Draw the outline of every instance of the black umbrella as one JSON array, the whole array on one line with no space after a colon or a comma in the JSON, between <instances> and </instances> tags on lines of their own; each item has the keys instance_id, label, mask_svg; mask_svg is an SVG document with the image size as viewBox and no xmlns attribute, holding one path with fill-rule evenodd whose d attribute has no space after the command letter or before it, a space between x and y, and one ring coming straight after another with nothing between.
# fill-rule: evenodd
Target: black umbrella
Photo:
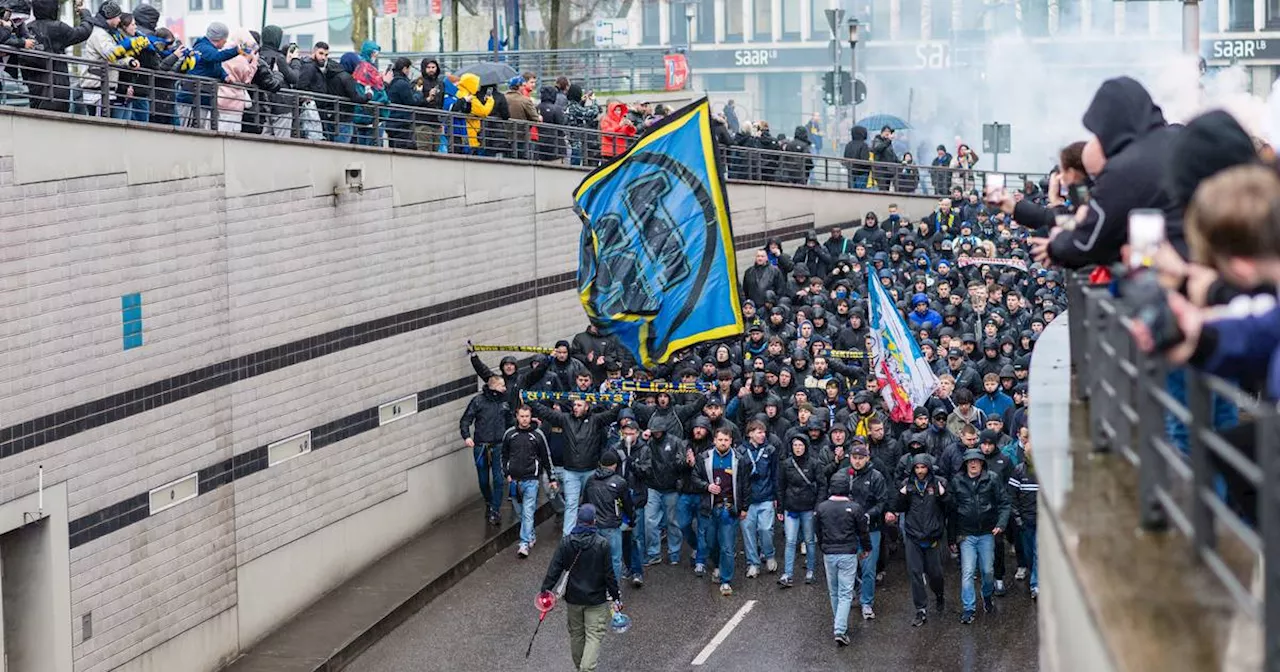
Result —
<instances>
[{"instance_id":1,"label":"black umbrella","mask_svg":"<svg viewBox=\"0 0 1280 672\"><path fill-rule=\"evenodd\" d=\"M458 75L469 74L474 74L479 78L481 86L496 85L504 84L517 75L515 69L505 63L499 62L486 61L472 64L465 67L457 73Z\"/></svg>"}]
</instances>

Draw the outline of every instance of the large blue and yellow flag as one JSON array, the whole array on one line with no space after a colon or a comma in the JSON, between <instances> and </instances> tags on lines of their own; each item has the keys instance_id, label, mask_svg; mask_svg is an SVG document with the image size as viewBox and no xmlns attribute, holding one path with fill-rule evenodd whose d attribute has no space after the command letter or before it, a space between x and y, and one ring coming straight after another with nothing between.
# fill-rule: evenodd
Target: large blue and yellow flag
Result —
<instances>
[{"instance_id":1,"label":"large blue and yellow flag","mask_svg":"<svg viewBox=\"0 0 1280 672\"><path fill-rule=\"evenodd\" d=\"M739 335L743 331L733 239L725 188L712 139L709 102L704 98L664 118L623 154L589 174L573 193L583 221L578 277L579 295L590 320L604 333L614 335L646 368L666 361L674 352L694 344Z\"/></svg>"}]
</instances>

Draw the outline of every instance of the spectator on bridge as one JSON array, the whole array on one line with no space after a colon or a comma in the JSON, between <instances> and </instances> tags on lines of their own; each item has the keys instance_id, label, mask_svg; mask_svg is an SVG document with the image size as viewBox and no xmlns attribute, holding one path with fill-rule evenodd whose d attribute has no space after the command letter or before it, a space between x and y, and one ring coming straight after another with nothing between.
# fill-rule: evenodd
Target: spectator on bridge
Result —
<instances>
[{"instance_id":1,"label":"spectator on bridge","mask_svg":"<svg viewBox=\"0 0 1280 672\"><path fill-rule=\"evenodd\" d=\"M737 134L740 129L740 123L735 102L732 98L723 106L723 114L730 133Z\"/></svg>"},{"instance_id":2,"label":"spectator on bridge","mask_svg":"<svg viewBox=\"0 0 1280 672\"><path fill-rule=\"evenodd\" d=\"M540 101L536 109L540 122L544 124L537 128L537 139L534 146L534 159L538 161L564 163L567 154L563 128L567 121L565 114L556 101L558 94L556 88L547 86L540 90Z\"/></svg>"},{"instance_id":3,"label":"spectator on bridge","mask_svg":"<svg viewBox=\"0 0 1280 672\"><path fill-rule=\"evenodd\" d=\"M885 125L880 132L872 142L870 149L871 160L875 162L873 169L873 175L876 182L876 186L881 192L889 190L897 173L899 160L893 146L894 131L891 126Z\"/></svg>"},{"instance_id":4,"label":"spectator on bridge","mask_svg":"<svg viewBox=\"0 0 1280 672\"><path fill-rule=\"evenodd\" d=\"M454 119L455 136L451 144L457 152L469 154L479 154L483 152L480 139L482 120L490 115L495 106L495 96L487 95L479 95L481 90L479 77L471 73L460 75L457 85L457 97L450 111L466 115L465 122ZM461 122L464 130L459 132L457 127Z\"/></svg>"},{"instance_id":5,"label":"spectator on bridge","mask_svg":"<svg viewBox=\"0 0 1280 672\"><path fill-rule=\"evenodd\" d=\"M288 54L282 51L281 44L283 32L279 26L268 25L263 28L259 61L261 69L266 72L270 81L265 88L271 93L259 93L259 99L266 99L265 110L260 112L263 134L279 138L287 138L291 136L293 123L293 101L292 94L280 94L281 89L294 89L298 87L299 72L296 66L298 54L296 45L292 45Z\"/></svg>"},{"instance_id":6,"label":"spectator on bridge","mask_svg":"<svg viewBox=\"0 0 1280 672\"><path fill-rule=\"evenodd\" d=\"M860 126L854 126L851 132L851 140L844 147L843 155L848 176L848 187L852 189L866 189L871 172L870 160L871 150L867 143L868 135L867 128Z\"/></svg>"},{"instance_id":7,"label":"spectator on bridge","mask_svg":"<svg viewBox=\"0 0 1280 672\"><path fill-rule=\"evenodd\" d=\"M809 183L813 167L813 159L808 156L813 153L808 131L805 126L797 126L793 138L786 143L783 149L788 152L803 155L795 158L789 157L784 158L786 165L784 181L802 185Z\"/></svg>"},{"instance_id":8,"label":"spectator on bridge","mask_svg":"<svg viewBox=\"0 0 1280 672\"><path fill-rule=\"evenodd\" d=\"M246 108L250 101L250 96L247 87L252 81L257 71L258 57L250 44L244 47L245 53L224 62L225 83L217 88L217 130L224 132L237 133L241 131L242 118Z\"/></svg>"},{"instance_id":9,"label":"spectator on bridge","mask_svg":"<svg viewBox=\"0 0 1280 672\"><path fill-rule=\"evenodd\" d=\"M565 586L564 599L567 605L567 618L571 655L575 669L579 672L595 672L600 650L610 619L609 600L613 600L615 608L621 609L621 596L611 557L609 542L597 532L595 507L586 504L575 511L575 517L567 523L572 530L561 540L541 585L541 591L546 594L555 589L563 574L569 574Z\"/></svg>"},{"instance_id":10,"label":"spectator on bridge","mask_svg":"<svg viewBox=\"0 0 1280 672\"><path fill-rule=\"evenodd\" d=\"M206 35L197 39L191 46L196 58L195 65L189 73L193 76L217 80L213 84L185 82L185 88L179 91L177 98L182 125L208 129L210 120L215 112L217 85L225 80L224 62L241 55L238 45L227 46L231 31L221 22L213 22L206 28Z\"/></svg>"},{"instance_id":11,"label":"spectator on bridge","mask_svg":"<svg viewBox=\"0 0 1280 672\"><path fill-rule=\"evenodd\" d=\"M386 124L389 144L392 148L403 149L415 149L415 145L413 128L414 114L408 109L421 105L421 97L414 90L409 78L412 64L407 57L398 57L392 65L392 78L387 87L388 101L400 109L392 109Z\"/></svg>"},{"instance_id":12,"label":"spectator on bridge","mask_svg":"<svg viewBox=\"0 0 1280 672\"><path fill-rule=\"evenodd\" d=\"M951 184L950 170L953 158L944 145L940 143L936 148L936 155L931 164L930 176L934 194L941 196L947 193Z\"/></svg>"},{"instance_id":13,"label":"spectator on bridge","mask_svg":"<svg viewBox=\"0 0 1280 672\"><path fill-rule=\"evenodd\" d=\"M90 36L95 26L82 0L76 0L74 7L81 20L74 28L61 21L58 16L60 4L57 0L32 0L32 14L34 18L27 26L28 33L36 43L43 46L43 51L56 56L62 56L68 47L85 42ZM40 57L36 50L23 55L23 81L27 85L32 108L65 113L70 110L71 92L67 61Z\"/></svg>"},{"instance_id":14,"label":"spectator on bridge","mask_svg":"<svg viewBox=\"0 0 1280 672\"><path fill-rule=\"evenodd\" d=\"M443 82L445 77L436 59L424 58L420 65L420 76L414 83L415 96L421 99L420 106L432 110L439 110L443 108L444 102ZM441 116L430 112L419 114L414 127L414 139L416 148L421 151L440 151L440 136L442 121Z\"/></svg>"},{"instance_id":15,"label":"spectator on bridge","mask_svg":"<svg viewBox=\"0 0 1280 672\"><path fill-rule=\"evenodd\" d=\"M508 83L508 90L505 95L509 118L513 123L506 125L509 131L514 158L528 160L532 154L532 147L530 143L532 125L541 121L542 119L537 107L531 97L537 86L536 76L532 72L527 72L511 79Z\"/></svg>"},{"instance_id":16,"label":"spectator on bridge","mask_svg":"<svg viewBox=\"0 0 1280 672\"><path fill-rule=\"evenodd\" d=\"M812 151L817 154L822 154L824 147L824 136L821 114L815 111L812 116L806 123L804 127L812 143Z\"/></svg>"},{"instance_id":17,"label":"spectator on bridge","mask_svg":"<svg viewBox=\"0 0 1280 672\"><path fill-rule=\"evenodd\" d=\"M894 191L904 193L913 194L918 191L920 182L919 169L915 164L913 155L909 152L905 152L903 156L901 166L898 170L894 185Z\"/></svg>"},{"instance_id":18,"label":"spectator on bridge","mask_svg":"<svg viewBox=\"0 0 1280 672\"><path fill-rule=\"evenodd\" d=\"M600 119L601 143L601 156L603 160L607 161L618 155L624 154L628 146L628 138L635 135L637 131L635 125L629 118L629 113L627 105L618 99L608 99L606 106L606 114Z\"/></svg>"},{"instance_id":19,"label":"spectator on bridge","mask_svg":"<svg viewBox=\"0 0 1280 672\"><path fill-rule=\"evenodd\" d=\"M322 41L315 44L309 56L301 57L297 63L298 72L296 86L299 91L327 95L329 91L329 45ZM312 140L324 140L328 129L327 135L331 139L335 137L337 129L333 116L335 111L327 101L321 101L304 95L301 101L301 128L305 138Z\"/></svg>"},{"instance_id":20,"label":"spectator on bridge","mask_svg":"<svg viewBox=\"0 0 1280 672\"><path fill-rule=\"evenodd\" d=\"M953 174L952 185L960 187L963 192L972 191L975 187L975 175L973 169L979 161L978 155L966 144L958 144L956 155L951 167L957 170Z\"/></svg>"},{"instance_id":21,"label":"spectator on bridge","mask_svg":"<svg viewBox=\"0 0 1280 672\"><path fill-rule=\"evenodd\" d=\"M578 130L569 131L570 161L571 165L595 165L600 149L599 136L594 132L586 132L601 130L601 109L595 104L593 95L587 96L578 84L570 84L566 95L568 102L565 112L566 125Z\"/></svg>"},{"instance_id":22,"label":"spectator on bridge","mask_svg":"<svg viewBox=\"0 0 1280 672\"><path fill-rule=\"evenodd\" d=\"M94 27L84 47L83 57L97 64L86 68L79 82L83 104L90 116L110 116L110 109L119 77L119 69L105 67L124 57L124 49L118 47L115 37L123 12L115 0L105 0L96 13L86 20Z\"/></svg>"}]
</instances>

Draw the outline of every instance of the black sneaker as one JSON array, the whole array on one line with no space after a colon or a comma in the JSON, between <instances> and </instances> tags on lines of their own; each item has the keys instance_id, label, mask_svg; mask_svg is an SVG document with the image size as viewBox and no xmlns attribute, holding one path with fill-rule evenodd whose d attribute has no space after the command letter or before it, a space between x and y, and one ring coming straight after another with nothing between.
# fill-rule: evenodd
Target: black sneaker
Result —
<instances>
[{"instance_id":1,"label":"black sneaker","mask_svg":"<svg viewBox=\"0 0 1280 672\"><path fill-rule=\"evenodd\" d=\"M983 607L984 613L994 613L996 609L994 601L992 597L987 597L983 596Z\"/></svg>"},{"instance_id":2,"label":"black sneaker","mask_svg":"<svg viewBox=\"0 0 1280 672\"><path fill-rule=\"evenodd\" d=\"M777 584L782 588L791 588L793 584L792 576L783 574L777 581Z\"/></svg>"},{"instance_id":3,"label":"black sneaker","mask_svg":"<svg viewBox=\"0 0 1280 672\"><path fill-rule=\"evenodd\" d=\"M927 617L926 610L917 610L911 624L914 627L919 627L926 623Z\"/></svg>"},{"instance_id":4,"label":"black sneaker","mask_svg":"<svg viewBox=\"0 0 1280 672\"><path fill-rule=\"evenodd\" d=\"M850 639L846 633L841 632L834 635L834 640L838 647L846 647L850 645Z\"/></svg>"},{"instance_id":5,"label":"black sneaker","mask_svg":"<svg viewBox=\"0 0 1280 672\"><path fill-rule=\"evenodd\" d=\"M944 595L936 595L936 610L939 614L944 613L945 609L946 601Z\"/></svg>"},{"instance_id":6,"label":"black sneaker","mask_svg":"<svg viewBox=\"0 0 1280 672\"><path fill-rule=\"evenodd\" d=\"M964 611L960 619L960 623L965 625L972 624L974 620L974 612L970 611Z\"/></svg>"},{"instance_id":7,"label":"black sneaker","mask_svg":"<svg viewBox=\"0 0 1280 672\"><path fill-rule=\"evenodd\" d=\"M642 588L644 585L644 579L643 575L639 574L635 574L631 579L632 584L634 588Z\"/></svg>"}]
</instances>

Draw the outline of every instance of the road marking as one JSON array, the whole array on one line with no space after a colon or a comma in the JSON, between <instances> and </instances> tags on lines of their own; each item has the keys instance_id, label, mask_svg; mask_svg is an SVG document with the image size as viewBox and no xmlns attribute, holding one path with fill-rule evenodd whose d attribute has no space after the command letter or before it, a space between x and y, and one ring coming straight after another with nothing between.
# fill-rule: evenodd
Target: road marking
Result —
<instances>
[{"instance_id":1,"label":"road marking","mask_svg":"<svg viewBox=\"0 0 1280 672\"><path fill-rule=\"evenodd\" d=\"M755 606L757 600L749 600L744 604L692 661L693 666L702 666L708 659L725 640Z\"/></svg>"}]
</instances>

